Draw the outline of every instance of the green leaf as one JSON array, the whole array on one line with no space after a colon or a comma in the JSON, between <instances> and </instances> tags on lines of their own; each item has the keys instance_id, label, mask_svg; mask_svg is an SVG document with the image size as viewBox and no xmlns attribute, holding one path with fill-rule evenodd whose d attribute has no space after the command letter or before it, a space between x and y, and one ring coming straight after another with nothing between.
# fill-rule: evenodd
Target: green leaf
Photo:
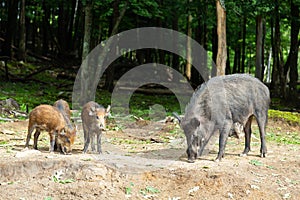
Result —
<instances>
[{"instance_id":1,"label":"green leaf","mask_svg":"<svg viewBox=\"0 0 300 200\"><path fill-rule=\"evenodd\" d=\"M59 183L64 184L76 182L75 181L74 179L67 179L65 180L60 180Z\"/></svg>"},{"instance_id":2,"label":"green leaf","mask_svg":"<svg viewBox=\"0 0 300 200\"><path fill-rule=\"evenodd\" d=\"M256 166L262 166L265 165L261 162L257 160L251 160L249 163Z\"/></svg>"},{"instance_id":3,"label":"green leaf","mask_svg":"<svg viewBox=\"0 0 300 200\"><path fill-rule=\"evenodd\" d=\"M161 192L157 189L151 186L148 186L145 188L148 193L159 193Z\"/></svg>"}]
</instances>

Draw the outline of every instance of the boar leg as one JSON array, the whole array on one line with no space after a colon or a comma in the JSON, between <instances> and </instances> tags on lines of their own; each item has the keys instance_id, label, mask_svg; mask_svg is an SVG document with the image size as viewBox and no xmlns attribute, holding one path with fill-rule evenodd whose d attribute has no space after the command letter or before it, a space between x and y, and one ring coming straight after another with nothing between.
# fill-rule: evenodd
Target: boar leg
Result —
<instances>
[{"instance_id":1,"label":"boar leg","mask_svg":"<svg viewBox=\"0 0 300 200\"><path fill-rule=\"evenodd\" d=\"M86 128L85 123L82 124L84 135L84 141L88 140L87 139L87 135L88 131Z\"/></svg>"},{"instance_id":2,"label":"boar leg","mask_svg":"<svg viewBox=\"0 0 300 200\"><path fill-rule=\"evenodd\" d=\"M29 126L28 129L28 134L27 135L25 147L29 148L27 147L29 147L29 143L31 138L32 133L34 129L34 127L33 126Z\"/></svg>"},{"instance_id":3,"label":"boar leg","mask_svg":"<svg viewBox=\"0 0 300 200\"><path fill-rule=\"evenodd\" d=\"M101 131L97 133L97 151L100 155L102 153L101 144L101 137L102 133L101 132L103 131L99 130Z\"/></svg>"},{"instance_id":4,"label":"boar leg","mask_svg":"<svg viewBox=\"0 0 300 200\"><path fill-rule=\"evenodd\" d=\"M95 143L95 134L93 131L90 135L91 139L91 148L93 153L96 152Z\"/></svg>"},{"instance_id":5,"label":"boar leg","mask_svg":"<svg viewBox=\"0 0 300 200\"><path fill-rule=\"evenodd\" d=\"M37 149L37 144L40 133L40 129L36 128L36 130L34 136L34 149L36 149L37 151L38 147Z\"/></svg>"},{"instance_id":6,"label":"boar leg","mask_svg":"<svg viewBox=\"0 0 300 200\"><path fill-rule=\"evenodd\" d=\"M219 150L217 158L216 157L215 161L221 161L221 160L224 156L225 148L226 144L229 134L230 131L232 126L232 121L231 123L229 122L225 122L223 127L221 130L220 128L219 144Z\"/></svg>"},{"instance_id":7,"label":"boar leg","mask_svg":"<svg viewBox=\"0 0 300 200\"><path fill-rule=\"evenodd\" d=\"M260 151L260 155L261 157L265 157L267 152L266 144L265 139L265 129L267 121L267 120L266 116L262 117L258 117L257 120L258 125L260 133L261 145Z\"/></svg>"},{"instance_id":8,"label":"boar leg","mask_svg":"<svg viewBox=\"0 0 300 200\"><path fill-rule=\"evenodd\" d=\"M52 132L53 131L49 132L50 139L50 143L49 152L53 152L54 151L55 139L56 135L57 135L56 131Z\"/></svg>"},{"instance_id":9,"label":"boar leg","mask_svg":"<svg viewBox=\"0 0 300 200\"><path fill-rule=\"evenodd\" d=\"M83 152L83 153L87 153L86 152L88 149L90 142L90 132L88 132L84 135L86 136L85 141Z\"/></svg>"},{"instance_id":10,"label":"boar leg","mask_svg":"<svg viewBox=\"0 0 300 200\"><path fill-rule=\"evenodd\" d=\"M252 116L248 119L248 120L244 128L245 136L245 147L243 153L242 152L241 156L246 156L250 150L251 149L250 147L251 137L252 129L251 131Z\"/></svg>"}]
</instances>

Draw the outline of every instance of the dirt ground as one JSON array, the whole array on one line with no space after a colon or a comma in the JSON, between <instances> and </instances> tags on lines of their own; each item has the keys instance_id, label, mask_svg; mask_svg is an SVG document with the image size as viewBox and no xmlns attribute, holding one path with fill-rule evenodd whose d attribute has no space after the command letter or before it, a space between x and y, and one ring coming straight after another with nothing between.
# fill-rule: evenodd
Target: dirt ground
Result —
<instances>
[{"instance_id":1,"label":"dirt ground","mask_svg":"<svg viewBox=\"0 0 300 200\"><path fill-rule=\"evenodd\" d=\"M72 155L62 155L57 152L53 154L48 153L49 143L48 133L42 133L38 145L40 151L32 150L32 145L29 150L24 151L28 120L15 122L0 123L0 199L126 199L166 199L170 200L191 199L300 199L300 145L285 145L267 141L268 153L266 158L259 158L260 141L256 138L252 138L252 150L247 157L240 157L244 144L243 139L229 138L226 148L225 158L220 162L214 162L217 153L218 143L209 146L209 153L201 157L194 163L187 163L185 152L186 147L185 138L178 125L172 123L141 121L126 123L115 122L110 124L110 130L104 133L102 139L103 154L99 155L91 153L82 154L83 145L82 130L79 122L75 122L78 126L78 136L74 146ZM267 132L278 130L278 134L287 134L292 131L300 133L300 127L286 125L282 122L269 121Z\"/></svg>"}]
</instances>

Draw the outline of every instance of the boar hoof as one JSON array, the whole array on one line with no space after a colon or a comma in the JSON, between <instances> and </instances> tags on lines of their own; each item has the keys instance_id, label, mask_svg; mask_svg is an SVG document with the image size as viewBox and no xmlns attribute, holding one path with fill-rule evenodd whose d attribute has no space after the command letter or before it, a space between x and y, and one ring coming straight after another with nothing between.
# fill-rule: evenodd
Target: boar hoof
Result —
<instances>
[{"instance_id":1,"label":"boar hoof","mask_svg":"<svg viewBox=\"0 0 300 200\"><path fill-rule=\"evenodd\" d=\"M189 163L194 163L196 161L189 159L186 161Z\"/></svg>"},{"instance_id":2,"label":"boar hoof","mask_svg":"<svg viewBox=\"0 0 300 200\"><path fill-rule=\"evenodd\" d=\"M25 151L30 150L28 149L30 148L26 147L21 151Z\"/></svg>"},{"instance_id":3,"label":"boar hoof","mask_svg":"<svg viewBox=\"0 0 300 200\"><path fill-rule=\"evenodd\" d=\"M241 153L240 156L242 157L246 157L248 155L244 153Z\"/></svg>"},{"instance_id":4,"label":"boar hoof","mask_svg":"<svg viewBox=\"0 0 300 200\"><path fill-rule=\"evenodd\" d=\"M217 158L213 161L218 162L222 161L220 160L222 159Z\"/></svg>"},{"instance_id":5,"label":"boar hoof","mask_svg":"<svg viewBox=\"0 0 300 200\"><path fill-rule=\"evenodd\" d=\"M266 154L265 153L261 153L260 156L261 158L266 157Z\"/></svg>"}]
</instances>

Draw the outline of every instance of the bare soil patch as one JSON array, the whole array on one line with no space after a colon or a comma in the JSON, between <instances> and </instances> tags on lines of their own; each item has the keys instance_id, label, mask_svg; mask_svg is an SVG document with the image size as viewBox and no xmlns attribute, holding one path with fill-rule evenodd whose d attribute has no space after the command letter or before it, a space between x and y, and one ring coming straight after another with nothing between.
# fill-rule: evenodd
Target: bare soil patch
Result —
<instances>
[{"instance_id":1,"label":"bare soil patch","mask_svg":"<svg viewBox=\"0 0 300 200\"><path fill-rule=\"evenodd\" d=\"M0 123L0 199L174 199L298 199L300 194L300 145L285 145L267 141L268 153L266 158L259 158L260 141L254 138L252 140L252 150L247 157L239 157L244 147L243 140L238 140L234 138L229 138L226 148L225 158L220 162L213 161L217 154L218 144L213 145L208 154L203 156L194 163L187 163L185 152L186 147L185 140L181 130L172 123L147 122L147 121L132 122L117 128L112 124L111 130L103 134L102 146L103 154L82 154L83 145L82 128L78 122L79 132L72 155L48 154L49 138L48 133L42 133L38 144L39 151L28 150L24 151L24 147L27 130L28 121ZM267 131L278 130L282 135L292 131L300 133L300 127L287 125L283 122L270 120Z\"/></svg>"}]
</instances>

